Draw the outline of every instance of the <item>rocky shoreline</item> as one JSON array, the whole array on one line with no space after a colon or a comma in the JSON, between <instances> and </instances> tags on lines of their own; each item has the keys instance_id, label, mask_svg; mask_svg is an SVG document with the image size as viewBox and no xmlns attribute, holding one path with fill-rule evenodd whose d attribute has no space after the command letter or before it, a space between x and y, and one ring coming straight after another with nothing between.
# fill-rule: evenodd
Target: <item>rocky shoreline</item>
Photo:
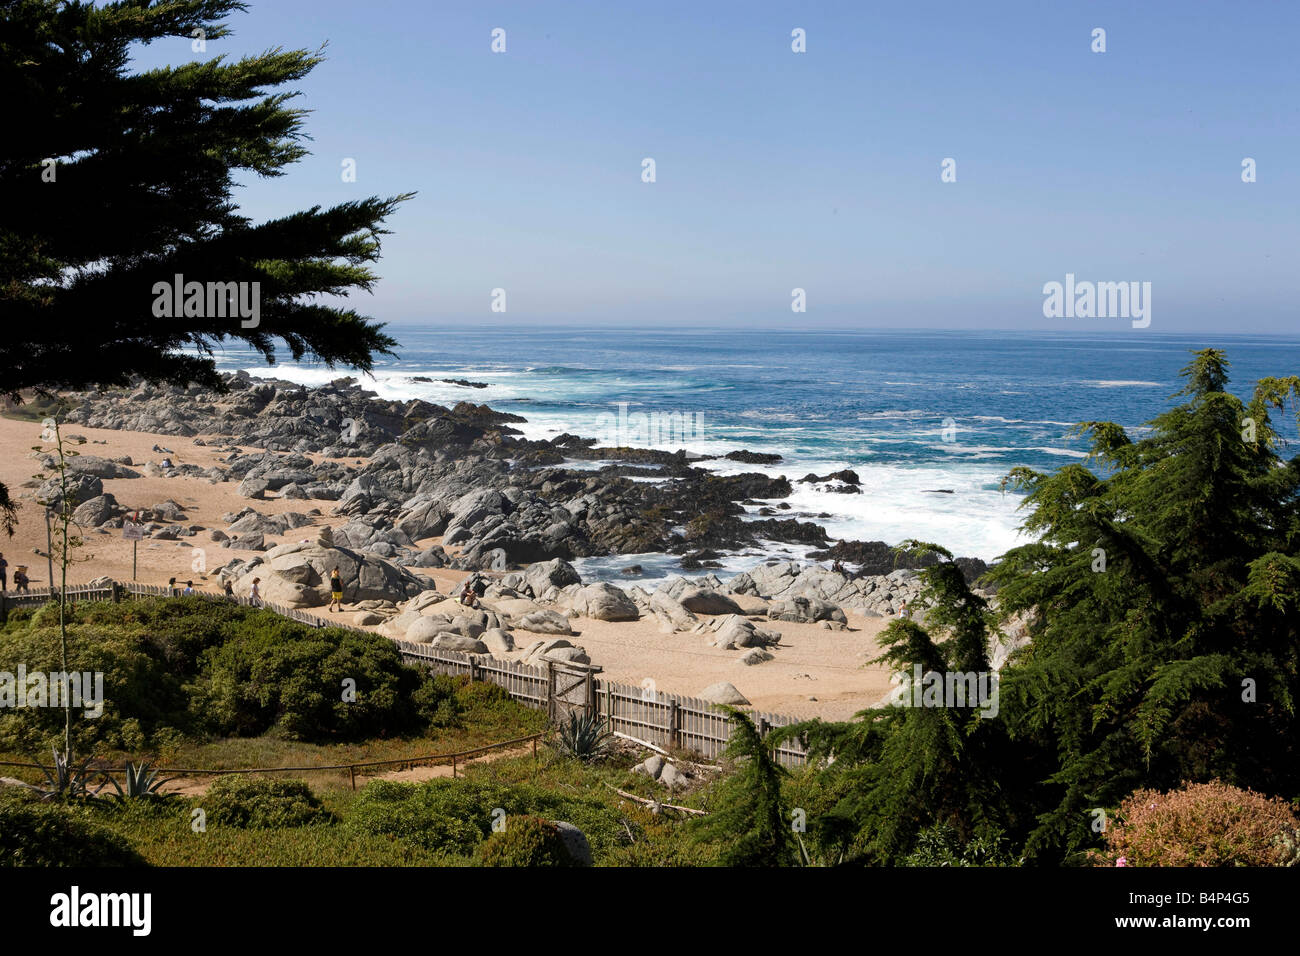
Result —
<instances>
[{"instance_id":1,"label":"rocky shoreline","mask_svg":"<svg viewBox=\"0 0 1300 956\"><path fill-rule=\"evenodd\" d=\"M229 392L151 386L70 394L65 435L85 427L93 437L71 464L79 533L115 541L129 516L139 520L147 548L174 547L203 557L202 576L247 597L256 579L262 600L296 609L323 609L330 601L329 574L340 569L348 622L395 639L530 662L598 663L638 682L647 677L692 693L698 676L726 677L743 664L745 695L801 713L849 712L884 698L886 686L880 667L856 671L880 653L874 637L904 606L921 623L926 617L916 559L898 558L887 542L834 541L812 514L797 513L786 500L801 482L830 493L871 494L851 470L800 478L758 473L713 475L702 456L645 449L607 448L575 435L529 440L516 427L522 419L481 405L386 401L347 378L313 389L236 374L228 376ZM584 581L571 560L626 555L625 582ZM636 555L674 555L681 572L653 585L641 585ZM737 552L755 560L746 572L720 576L719 560ZM731 462L771 466L773 457L740 449L723 456ZM962 558L958 564L972 581L986 569L983 561ZM466 606L457 597L466 580L477 587L477 606ZM111 431L143 436L112 451ZM30 480L25 497L47 497L52 489ZM744 696L725 678L719 698ZM215 486L211 493L195 496L195 483ZM133 503L129 513L110 491ZM35 453L49 471L49 452ZM132 492L138 480L150 498Z\"/></svg>"},{"instance_id":2,"label":"rocky shoreline","mask_svg":"<svg viewBox=\"0 0 1300 956\"><path fill-rule=\"evenodd\" d=\"M450 408L419 400L387 401L346 377L316 388L237 373L226 375L229 393L141 384L136 389L72 393L69 424L159 433L204 442L222 441L220 464L203 469L177 462L145 465L85 457L75 460L86 485L77 492L86 503L83 524L121 526L114 502L98 500L95 477L122 477L138 467L146 474L195 476L214 482L235 482L250 507L229 517L229 529L212 533L218 544L260 551L259 535L283 533L285 521L308 523L306 516L259 516L255 503L270 496L332 503L331 514L348 520L336 533L337 544L405 566L504 571L540 561L653 552L681 555L684 570L707 569L722 552L763 549L766 542L814 547L818 559L838 560L861 576L880 575L922 563L895 557L885 542L833 542L812 515L788 515L791 480L757 473L718 476L699 466L705 456L642 449L597 447L595 440L567 434L548 440L526 440L514 426L524 419L465 401ZM843 472L827 476L808 475L800 481L836 483L862 494L856 474ZM769 463L773 457L737 449L727 459ZM976 559L960 559L969 578L980 575L986 566ZM418 547L418 541L436 537L458 551ZM572 461L611 462L596 470L565 467ZM149 514L154 525L169 517ZM153 536L171 529L150 527Z\"/></svg>"}]
</instances>

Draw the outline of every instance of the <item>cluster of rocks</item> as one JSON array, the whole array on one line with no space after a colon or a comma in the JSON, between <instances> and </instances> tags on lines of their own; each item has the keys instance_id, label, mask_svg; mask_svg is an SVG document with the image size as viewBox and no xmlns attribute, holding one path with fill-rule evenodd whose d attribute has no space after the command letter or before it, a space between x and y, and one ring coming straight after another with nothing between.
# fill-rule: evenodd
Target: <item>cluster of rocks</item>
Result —
<instances>
[{"instance_id":1,"label":"cluster of rocks","mask_svg":"<svg viewBox=\"0 0 1300 956\"><path fill-rule=\"evenodd\" d=\"M719 551L772 542L830 547L832 543L820 525L761 505L793 493L788 479L755 473L720 476L698 466L707 456L643 449L598 447L594 440L567 434L548 440L525 440L513 426L523 419L464 401L450 408L420 400L386 401L347 378L311 389L284 381L255 379L243 372L225 376L226 392L143 384L133 389L72 393L70 421L95 427L153 431L176 436L214 435L220 462L205 468L173 462L169 470L150 462L145 473L198 474L214 482L237 482L239 493L253 501L274 497L335 502L332 513L369 526L347 529L351 546L405 565L499 571L547 559L652 552L680 554L685 567L707 567ZM741 450L725 456L735 461L770 464L780 457ZM453 557L419 546L422 540L439 536L460 551ZM563 466L570 460L612 462L596 471Z\"/></svg>"},{"instance_id":2,"label":"cluster of rocks","mask_svg":"<svg viewBox=\"0 0 1300 956\"><path fill-rule=\"evenodd\" d=\"M835 631L847 628L845 606L867 615L888 615L920 599L920 580L914 571L900 571L869 579L854 579L842 574L786 561L763 566L724 581L711 573L695 579L672 577L650 592L636 585L625 589L607 582L584 583L570 563L554 559L496 577L482 579L483 591L479 607L471 608L431 590L390 608L367 609L366 615L383 617L379 631L391 637L477 654L500 654L522 649L521 659L533 664L544 660L590 663L584 649L571 643L575 618L614 621L654 618L664 633L696 634L706 646L737 651L736 663L750 667L772 660L781 647L782 634L771 625L781 622L816 624ZM521 647L515 634L544 635ZM915 617L922 618L925 610L917 608Z\"/></svg>"},{"instance_id":3,"label":"cluster of rocks","mask_svg":"<svg viewBox=\"0 0 1300 956\"><path fill-rule=\"evenodd\" d=\"M852 576L819 566L784 560L763 565L732 578L726 586L733 592L763 596L776 604L776 620L845 622L841 608L849 608L867 616L888 616L899 612L905 603L910 607L918 600L922 587L919 574L911 569L901 568L882 575Z\"/></svg>"},{"instance_id":4,"label":"cluster of rocks","mask_svg":"<svg viewBox=\"0 0 1300 956\"><path fill-rule=\"evenodd\" d=\"M888 615L916 598L914 578L905 573L935 559L899 556L884 542L831 542L815 514L795 514L783 499L793 494L789 479L757 473L718 476L699 466L708 456L646 449L598 447L595 440L567 434L548 440L526 440L514 426L523 419L464 401L450 408L420 400L386 401L348 377L314 388L237 373L224 376L225 391L143 384L127 389L72 393L69 421L92 427L143 430L196 438L222 456L207 468L182 463L166 448L168 466L88 456L72 459L83 526L119 526L123 509L101 487L104 478L193 474L214 482L233 482L250 503L273 498L327 503L328 517L345 519L332 545L402 567L501 572L557 559L654 552L678 554L684 570L715 568L723 552L770 547L770 542L813 546L813 557L856 567L856 574L804 568L792 562L761 567L726 584L705 578L694 596L677 593L685 584L651 594L601 585L563 594L560 611L615 621L650 613L685 630L698 625L685 615L761 614L772 620L844 625L843 608ZM250 507L227 519L228 529L211 531L212 541L235 550L264 552L271 537L327 517L316 509L265 516ZM852 470L798 479L830 493L861 492L861 480ZM180 538L198 531L173 522L153 522L145 528L149 538ZM741 449L724 456L735 462L770 465L781 457ZM960 557L958 563L971 581L984 572L984 562ZM598 471L564 466L573 460L607 462ZM773 602L772 608L745 605L744 597ZM532 621L539 627L559 627L543 614ZM397 603L407 595L391 593L384 598Z\"/></svg>"},{"instance_id":5,"label":"cluster of rocks","mask_svg":"<svg viewBox=\"0 0 1300 956\"><path fill-rule=\"evenodd\" d=\"M253 578L260 578L259 591L265 601L293 608L319 607L328 604L330 597L330 573L338 568L348 602L370 602L364 613L379 613L399 600L405 600L434 589L433 583L427 578L374 556L336 545L326 528L315 540L281 544L251 558L233 560L216 572L222 582L231 581L237 595L250 594Z\"/></svg>"},{"instance_id":6,"label":"cluster of rocks","mask_svg":"<svg viewBox=\"0 0 1300 956\"><path fill-rule=\"evenodd\" d=\"M670 791L683 789L689 786L692 781L692 774L661 756L656 753L631 768L632 773L646 776L664 786Z\"/></svg>"}]
</instances>

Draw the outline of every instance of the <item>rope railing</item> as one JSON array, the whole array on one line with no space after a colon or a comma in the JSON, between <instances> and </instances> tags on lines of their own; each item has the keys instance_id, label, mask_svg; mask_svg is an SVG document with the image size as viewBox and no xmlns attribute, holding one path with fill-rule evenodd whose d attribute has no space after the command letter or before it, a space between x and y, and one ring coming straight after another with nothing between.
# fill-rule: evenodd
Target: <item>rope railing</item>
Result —
<instances>
[{"instance_id":1,"label":"rope railing","mask_svg":"<svg viewBox=\"0 0 1300 956\"><path fill-rule=\"evenodd\" d=\"M372 768L393 766L412 769L418 765L451 761L454 778L457 773L458 763L492 751L532 743L532 756L537 757L537 742L546 736L541 732L460 751L329 765L319 765L294 767L224 768L181 768L159 767L151 768L154 772L175 777L241 775L273 773L301 773L349 771L354 789L357 771ZM0 761L0 766L42 771L48 769L39 764L10 761ZM115 774L126 774L125 768L87 768L92 775L111 778Z\"/></svg>"}]
</instances>

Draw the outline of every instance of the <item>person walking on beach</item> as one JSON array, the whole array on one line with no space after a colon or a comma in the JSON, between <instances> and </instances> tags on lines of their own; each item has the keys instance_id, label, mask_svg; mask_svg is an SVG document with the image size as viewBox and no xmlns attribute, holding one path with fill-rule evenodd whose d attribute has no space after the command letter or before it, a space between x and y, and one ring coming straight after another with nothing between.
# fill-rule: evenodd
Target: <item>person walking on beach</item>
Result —
<instances>
[{"instance_id":1,"label":"person walking on beach","mask_svg":"<svg viewBox=\"0 0 1300 956\"><path fill-rule=\"evenodd\" d=\"M224 585L224 594L227 599L234 599L235 596L233 586L233 582L227 578Z\"/></svg>"},{"instance_id":2,"label":"person walking on beach","mask_svg":"<svg viewBox=\"0 0 1300 956\"><path fill-rule=\"evenodd\" d=\"M183 595L191 595L195 594L195 591L192 580L187 580L186 586L182 592Z\"/></svg>"},{"instance_id":3,"label":"person walking on beach","mask_svg":"<svg viewBox=\"0 0 1300 956\"><path fill-rule=\"evenodd\" d=\"M29 581L26 572L26 566L19 565L16 569L14 575L14 585L16 593L25 593L29 591L28 585Z\"/></svg>"},{"instance_id":4,"label":"person walking on beach","mask_svg":"<svg viewBox=\"0 0 1300 956\"><path fill-rule=\"evenodd\" d=\"M343 585L339 568L335 567L331 572L330 577L331 601L328 608L328 612L333 612L337 604L339 612L343 611L342 603L343 597Z\"/></svg>"},{"instance_id":5,"label":"person walking on beach","mask_svg":"<svg viewBox=\"0 0 1300 956\"><path fill-rule=\"evenodd\" d=\"M256 577L252 580L250 595L250 603L254 606L260 606L262 602L259 586L260 582L260 577Z\"/></svg>"},{"instance_id":6,"label":"person walking on beach","mask_svg":"<svg viewBox=\"0 0 1300 956\"><path fill-rule=\"evenodd\" d=\"M168 584L169 596L174 597L178 596L178 589L176 583L176 578L174 577L169 578Z\"/></svg>"},{"instance_id":7,"label":"person walking on beach","mask_svg":"<svg viewBox=\"0 0 1300 956\"><path fill-rule=\"evenodd\" d=\"M4 557L3 553L0 553L0 592L6 590L8 585L7 576L7 572L8 564Z\"/></svg>"}]
</instances>

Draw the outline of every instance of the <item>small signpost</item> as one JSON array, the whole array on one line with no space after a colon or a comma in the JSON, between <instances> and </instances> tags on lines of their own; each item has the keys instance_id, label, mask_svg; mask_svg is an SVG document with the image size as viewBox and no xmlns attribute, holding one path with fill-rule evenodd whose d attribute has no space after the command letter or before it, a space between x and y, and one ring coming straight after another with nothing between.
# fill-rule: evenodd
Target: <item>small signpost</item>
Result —
<instances>
[{"instance_id":1,"label":"small signpost","mask_svg":"<svg viewBox=\"0 0 1300 956\"><path fill-rule=\"evenodd\" d=\"M133 567L132 580L136 581L137 568L138 542L143 538L143 529L139 522L138 512L136 512L123 522L123 538L133 542Z\"/></svg>"}]
</instances>

